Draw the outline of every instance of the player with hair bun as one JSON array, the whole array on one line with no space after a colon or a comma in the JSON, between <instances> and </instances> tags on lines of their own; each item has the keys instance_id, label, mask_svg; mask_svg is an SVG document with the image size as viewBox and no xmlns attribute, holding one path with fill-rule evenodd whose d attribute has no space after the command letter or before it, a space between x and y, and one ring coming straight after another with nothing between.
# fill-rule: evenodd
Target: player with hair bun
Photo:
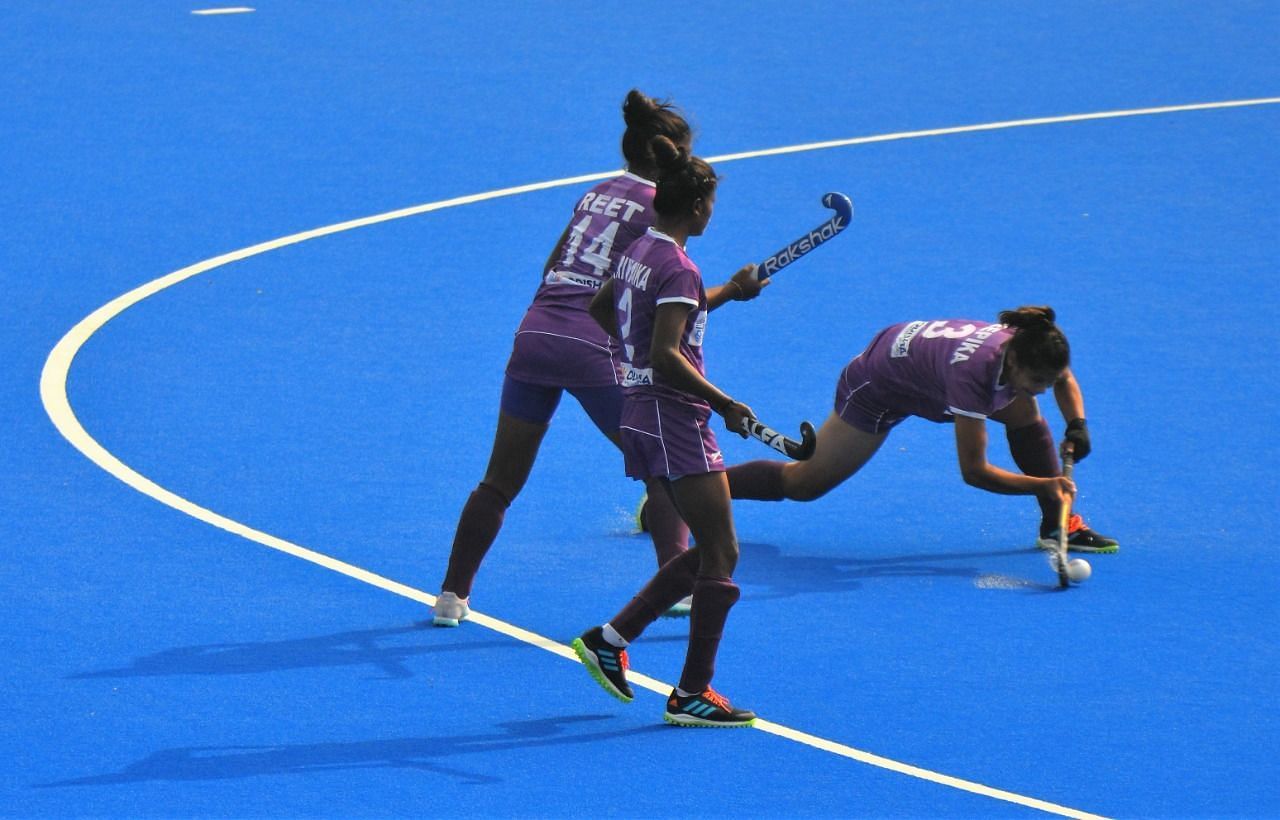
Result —
<instances>
[{"instance_id":1,"label":"player with hair bun","mask_svg":"<svg viewBox=\"0 0 1280 820\"><path fill-rule=\"evenodd\" d=\"M662 136L651 142L660 170L654 202L657 222L627 250L591 304L591 314L623 346L624 397L622 443L627 475L646 482L649 499L673 498L697 544L665 565L622 610L606 624L592 628L572 642L576 653L600 686L627 703L634 697L626 680L627 648L671 604L692 593L688 649L680 682L668 699L663 719L675 725L733 727L753 725L755 713L735 707L710 687L723 627L740 591L731 578L739 555L723 461L709 421L713 409L722 416L728 429L742 435L743 420L755 418L750 408L725 394L706 378L702 350L708 314L728 301L753 298L765 283L756 281L754 265L745 266L725 285L705 290L699 269L685 253L687 239L704 233L713 212L718 179L710 165Z\"/></svg>"},{"instance_id":2,"label":"player with hair bun","mask_svg":"<svg viewBox=\"0 0 1280 820\"><path fill-rule=\"evenodd\" d=\"M1050 428L1039 412L1036 396L1052 388L1077 462L1092 451L1080 388L1070 370L1070 348L1049 307L1022 307L1000 313L998 323L964 319L906 322L885 328L846 366L837 382L834 411L819 430L814 457L804 462L752 461L728 469L733 499L808 501L818 499L856 473L876 453L891 429L911 415L937 422L953 422L960 470L966 483L993 493L1036 496L1042 513L1038 547L1056 550L1060 505L1070 504L1076 488L1062 473ZM1118 543L1089 529L1078 514L1070 516L1068 548L1080 552L1117 552ZM988 463L986 419L1003 423L1012 456L1022 475Z\"/></svg>"},{"instance_id":3,"label":"player with hair bun","mask_svg":"<svg viewBox=\"0 0 1280 820\"><path fill-rule=\"evenodd\" d=\"M573 395L603 434L618 446L622 399L620 360L618 346L587 313L593 296L609 276L619 255L654 223L654 191L658 173L650 143L657 135L687 149L693 141L689 124L672 103L655 100L633 88L621 106L626 127L621 142L626 172L598 184L578 199L568 223L546 261L536 293L518 329L506 371L493 447L485 475L466 501L458 523L445 576L432 615L436 626L456 626L470 614L469 597L478 569L501 528L506 511L525 484L563 392ZM687 549L688 530L668 498L656 497L648 505L646 517L659 566Z\"/></svg>"}]
</instances>

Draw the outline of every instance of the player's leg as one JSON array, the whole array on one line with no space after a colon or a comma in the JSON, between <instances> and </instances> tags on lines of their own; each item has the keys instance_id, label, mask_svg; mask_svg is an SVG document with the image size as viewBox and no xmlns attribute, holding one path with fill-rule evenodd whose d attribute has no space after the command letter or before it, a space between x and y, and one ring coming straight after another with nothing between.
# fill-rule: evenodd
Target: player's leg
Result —
<instances>
[{"instance_id":1,"label":"player's leg","mask_svg":"<svg viewBox=\"0 0 1280 820\"><path fill-rule=\"evenodd\" d=\"M810 501L821 497L856 473L878 451L889 432L869 432L853 426L833 412L819 430L814 455L806 461L788 462L765 460L749 462L729 468L728 473L732 497L738 499Z\"/></svg>"},{"instance_id":2,"label":"player's leg","mask_svg":"<svg viewBox=\"0 0 1280 820\"><path fill-rule=\"evenodd\" d=\"M688 548L689 530L677 511L669 493L661 488L664 479L655 478L646 482L647 499L645 515L659 568ZM569 388L598 429L620 449L622 445L619 429L623 399L622 388L615 386L606 387Z\"/></svg>"},{"instance_id":3,"label":"player's leg","mask_svg":"<svg viewBox=\"0 0 1280 820\"><path fill-rule=\"evenodd\" d=\"M645 480L646 491L642 497L640 510L648 521L651 509L653 526L642 528L651 535L660 568L687 550L689 542L689 529L676 507L668 479L661 477L652 477ZM670 618L687 618L691 611L692 597L691 593L670 606L660 616Z\"/></svg>"},{"instance_id":4,"label":"player's leg","mask_svg":"<svg viewBox=\"0 0 1280 820\"><path fill-rule=\"evenodd\" d=\"M688 649L679 684L669 697L664 717L667 722L684 726L738 727L753 725L755 713L737 708L711 688L717 654L729 612L739 598L740 591L732 579L739 553L731 512L728 480L721 471L683 477L671 482L673 495L692 532L700 558L693 590Z\"/></svg>"},{"instance_id":5,"label":"player's leg","mask_svg":"<svg viewBox=\"0 0 1280 820\"><path fill-rule=\"evenodd\" d=\"M438 626L455 626L469 614L469 597L474 579L485 556L501 528L507 509L526 483L560 396L560 389L529 384L509 378L504 383L502 405L489 461L484 478L472 492L464 506L456 529L447 570L433 614L433 623Z\"/></svg>"},{"instance_id":6,"label":"player's leg","mask_svg":"<svg viewBox=\"0 0 1280 820\"><path fill-rule=\"evenodd\" d=\"M1019 469L1027 476L1050 477L1061 475L1062 471L1052 433L1046 420L1040 415L1036 398L1029 396L1020 396L1007 406L993 415L993 419L1004 423L1011 456ZM1068 549L1081 552L1116 552L1119 548L1118 542L1093 531L1078 514L1072 514L1068 524ZM1038 546L1044 549L1056 549L1060 509L1056 502L1040 499L1042 518L1039 531Z\"/></svg>"}]
</instances>

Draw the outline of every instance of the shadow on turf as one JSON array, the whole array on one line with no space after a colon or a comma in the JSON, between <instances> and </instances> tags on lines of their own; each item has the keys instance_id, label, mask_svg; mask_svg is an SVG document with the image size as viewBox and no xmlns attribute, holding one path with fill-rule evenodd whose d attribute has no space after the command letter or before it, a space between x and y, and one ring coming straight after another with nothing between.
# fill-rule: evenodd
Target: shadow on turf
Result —
<instances>
[{"instance_id":1,"label":"shadow on turf","mask_svg":"<svg viewBox=\"0 0 1280 820\"><path fill-rule=\"evenodd\" d=\"M173 648L135 659L127 667L79 673L68 676L71 680L186 675L231 675L272 673L286 670L367 666L380 670L384 679L410 679L415 673L404 662L415 657L444 652L524 647L521 643L503 639L460 643L422 642L414 638L431 628L425 622L407 626L343 632L325 636L256 643L222 643ZM766 588L751 595L757 599L783 598L815 592L846 592L858 589L863 582L884 578L915 577L946 577L966 579L979 586L984 578L1002 579L990 588L1030 593L1057 591L1056 583L1050 585L1046 567L1044 583L1008 575L996 575L991 571L1000 568L997 559L1039 554L1034 547L976 552L925 553L870 558L790 555L771 544L741 543L741 557L735 577L742 583ZM650 640L684 641L684 636L654 637ZM980 567L966 563L977 559L985 559Z\"/></svg>"},{"instance_id":2,"label":"shadow on turf","mask_svg":"<svg viewBox=\"0 0 1280 820\"><path fill-rule=\"evenodd\" d=\"M753 598L782 598L819 591L834 592L856 590L866 581L887 578L915 577L968 579L976 586L1029 593L1058 591L1056 581L1044 564L1043 580L1030 580L1013 575L996 574L1011 562L998 559L1025 558L1044 555L1034 547L984 551L923 553L876 557L832 556L809 556L785 554L776 545L744 542L740 546L741 558L734 576L740 583L763 586L768 592L753 594ZM982 581L991 578L1002 579L1002 583L985 586ZM1014 571L1022 573L1026 569L1020 566Z\"/></svg>"},{"instance_id":3,"label":"shadow on turf","mask_svg":"<svg viewBox=\"0 0 1280 820\"><path fill-rule=\"evenodd\" d=\"M466 754L482 754L509 750L591 743L667 730L662 724L608 731L573 733L566 731L575 725L614 719L607 715L580 715L496 724L500 731L474 735L404 738L352 742L267 746L181 747L161 750L123 768L118 772L33 785L32 788L60 788L80 786L103 786L154 781L202 781L240 779L268 775L303 774L349 769L387 768L415 770L452 777L474 786L504 783L504 778L443 765L440 761Z\"/></svg>"},{"instance_id":4,"label":"shadow on turf","mask_svg":"<svg viewBox=\"0 0 1280 820\"><path fill-rule=\"evenodd\" d=\"M380 670L386 679L404 679L413 677L414 673L404 662L411 658L443 652L526 647L521 643L506 639L460 643L422 643L423 625L352 631L316 637L255 643L225 643L173 648L135 659L128 667L73 674L68 679L87 679L187 675L229 675L271 673L293 669L329 668L367 666Z\"/></svg>"}]
</instances>

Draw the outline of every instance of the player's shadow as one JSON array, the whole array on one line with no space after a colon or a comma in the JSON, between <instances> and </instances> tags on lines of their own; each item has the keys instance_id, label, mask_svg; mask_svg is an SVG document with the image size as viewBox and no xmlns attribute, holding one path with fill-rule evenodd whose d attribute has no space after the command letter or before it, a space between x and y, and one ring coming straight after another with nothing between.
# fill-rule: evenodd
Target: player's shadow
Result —
<instances>
[{"instance_id":1,"label":"player's shadow","mask_svg":"<svg viewBox=\"0 0 1280 820\"><path fill-rule=\"evenodd\" d=\"M845 592L859 589L864 582L885 578L907 578L914 577L963 579L980 586L1033 593L1057 590L1057 586L1000 573L1000 569L1012 563L1008 559L1029 557L1039 553L1034 547L962 552L919 553L890 556L812 556L785 554L776 545L744 542L740 544L741 557L734 575L739 582L765 588L765 592L755 592L752 597L757 599L784 598L812 592Z\"/></svg>"},{"instance_id":2,"label":"player's shadow","mask_svg":"<svg viewBox=\"0 0 1280 820\"><path fill-rule=\"evenodd\" d=\"M498 731L468 735L394 738L356 742L255 746L182 747L160 750L115 772L32 785L32 789L115 785L157 781L203 781L232 780L269 775L284 775L378 768L413 770L454 778L467 784L488 785L503 783L505 779L488 772L471 771L448 765L448 761L462 755L491 753L517 749L565 747L631 737L665 728L660 725L593 731L576 731L579 725L614 719L606 715L580 715L496 724Z\"/></svg>"},{"instance_id":3,"label":"player's shadow","mask_svg":"<svg viewBox=\"0 0 1280 820\"><path fill-rule=\"evenodd\" d=\"M426 642L423 626L412 626L352 631L323 636L280 641L207 644L169 649L135 659L127 667L78 673L68 677L73 679L121 678L187 675L236 675L270 673L299 669L365 667L378 670L383 679L405 679L415 676L405 661L427 654L500 648L532 648L509 640L468 641L464 643Z\"/></svg>"}]
</instances>

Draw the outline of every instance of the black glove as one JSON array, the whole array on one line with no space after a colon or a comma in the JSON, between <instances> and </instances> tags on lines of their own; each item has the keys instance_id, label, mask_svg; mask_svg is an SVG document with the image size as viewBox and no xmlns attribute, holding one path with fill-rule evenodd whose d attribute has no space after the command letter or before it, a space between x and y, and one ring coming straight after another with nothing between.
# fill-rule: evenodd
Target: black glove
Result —
<instances>
[{"instance_id":1,"label":"black glove","mask_svg":"<svg viewBox=\"0 0 1280 820\"><path fill-rule=\"evenodd\" d=\"M1069 421L1066 426L1065 440L1073 445L1073 456L1076 462L1081 461L1091 452L1090 438L1085 419L1080 418Z\"/></svg>"}]
</instances>

